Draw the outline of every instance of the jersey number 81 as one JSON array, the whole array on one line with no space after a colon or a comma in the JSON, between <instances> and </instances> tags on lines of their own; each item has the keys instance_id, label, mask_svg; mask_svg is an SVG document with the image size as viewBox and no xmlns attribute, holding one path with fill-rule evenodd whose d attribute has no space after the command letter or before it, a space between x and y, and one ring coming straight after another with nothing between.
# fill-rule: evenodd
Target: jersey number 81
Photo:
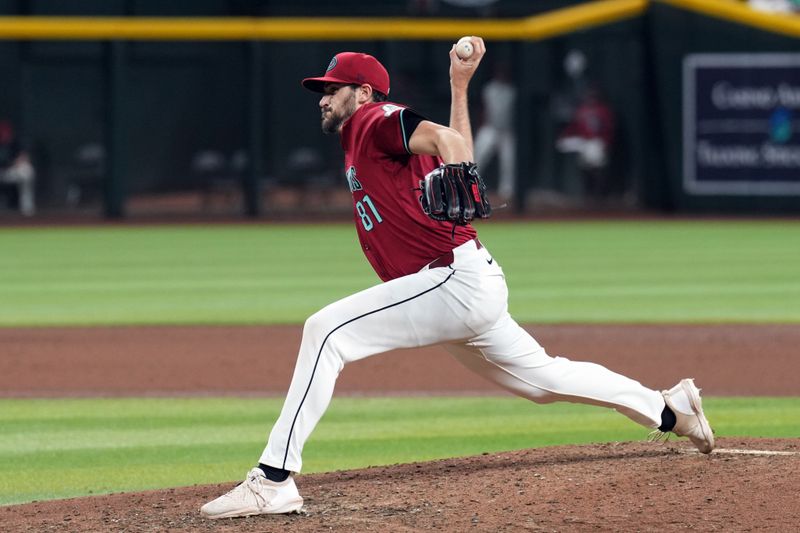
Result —
<instances>
[{"instance_id":1,"label":"jersey number 81","mask_svg":"<svg viewBox=\"0 0 800 533\"><path fill-rule=\"evenodd\" d=\"M383 220L369 196L365 195L361 201L356 202L355 206L357 212L366 231L370 231L374 228L373 217L378 224L382 223ZM366 211L365 204L367 205L372 216Z\"/></svg>"}]
</instances>

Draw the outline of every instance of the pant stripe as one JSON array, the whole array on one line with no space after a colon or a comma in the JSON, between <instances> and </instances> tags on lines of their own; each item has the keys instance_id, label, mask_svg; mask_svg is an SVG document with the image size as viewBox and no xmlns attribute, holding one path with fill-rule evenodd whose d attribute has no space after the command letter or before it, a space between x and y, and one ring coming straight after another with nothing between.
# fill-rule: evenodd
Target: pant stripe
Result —
<instances>
[{"instance_id":1,"label":"pant stripe","mask_svg":"<svg viewBox=\"0 0 800 533\"><path fill-rule=\"evenodd\" d=\"M454 269L443 281L432 287L420 293L403 300L363 314L353 318L337 326L328 333L322 343L318 352L308 385L293 420L287 440L282 468L285 469L292 435L299 414L311 388L312 384L320 358L326 342L331 335L339 329L355 321L365 317L393 307L398 306L422 296L444 285L455 273Z\"/></svg>"}]
</instances>

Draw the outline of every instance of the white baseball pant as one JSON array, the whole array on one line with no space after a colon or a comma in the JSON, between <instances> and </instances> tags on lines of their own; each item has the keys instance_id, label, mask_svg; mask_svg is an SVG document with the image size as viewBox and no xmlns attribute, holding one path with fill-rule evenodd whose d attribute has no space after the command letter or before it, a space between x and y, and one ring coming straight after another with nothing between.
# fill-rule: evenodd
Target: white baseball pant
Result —
<instances>
[{"instance_id":1,"label":"white baseball pant","mask_svg":"<svg viewBox=\"0 0 800 533\"><path fill-rule=\"evenodd\" d=\"M454 260L449 267L431 268L375 286L326 306L306 321L294 374L284 405L260 459L261 463L295 472L301 471L303 446L328 406L339 374L347 363L395 349L441 344L465 366L513 393L539 403L562 401L597 405L615 409L638 423L653 428L660 426L664 400L660 393L594 363L576 362L560 357L550 357L534 338L513 320L507 310L508 291L502 269L486 250L473 240L453 249Z\"/></svg>"}]
</instances>

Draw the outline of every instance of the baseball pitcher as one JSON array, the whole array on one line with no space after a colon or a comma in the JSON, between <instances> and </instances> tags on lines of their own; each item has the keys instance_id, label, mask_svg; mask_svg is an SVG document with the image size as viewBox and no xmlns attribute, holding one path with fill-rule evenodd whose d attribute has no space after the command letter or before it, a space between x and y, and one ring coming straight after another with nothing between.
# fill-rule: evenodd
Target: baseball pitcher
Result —
<instances>
[{"instance_id":1,"label":"baseball pitcher","mask_svg":"<svg viewBox=\"0 0 800 533\"><path fill-rule=\"evenodd\" d=\"M459 58L454 47L450 50L451 114L449 127L434 123L403 104L388 101L390 77L377 58L361 53L345 52L335 55L323 76L303 79L303 87L321 94L319 102L322 131L339 135L344 152L344 175L352 196L354 224L363 252L383 283L328 305L306 321L293 378L282 410L258 463L239 486L200 508L204 517L217 518L296 512L304 503L292 477L302 469L302 448L331 401L337 377L348 363L395 349L441 344L463 365L512 392L538 403L565 401L610 407L659 434L668 432L688 437L702 453L712 452L715 439L702 409L699 390L689 378L661 393L596 364L549 356L543 347L508 314L506 278L498 261L478 238L470 221L491 216L485 185L473 160L472 136L467 104L467 86L486 50L482 38L472 37L474 52L466 59Z\"/></svg>"}]
</instances>

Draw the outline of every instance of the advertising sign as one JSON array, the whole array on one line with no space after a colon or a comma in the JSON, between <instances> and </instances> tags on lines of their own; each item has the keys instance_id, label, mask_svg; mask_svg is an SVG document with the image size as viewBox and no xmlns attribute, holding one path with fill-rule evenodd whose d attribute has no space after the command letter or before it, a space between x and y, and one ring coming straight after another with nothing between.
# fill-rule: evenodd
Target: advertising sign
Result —
<instances>
[{"instance_id":1,"label":"advertising sign","mask_svg":"<svg viewBox=\"0 0 800 533\"><path fill-rule=\"evenodd\" d=\"M692 195L732 195L793 196L800 195L800 54L757 54L728 53L724 54L693 54L685 57L683 65L683 181L685 193Z\"/></svg>"}]
</instances>

